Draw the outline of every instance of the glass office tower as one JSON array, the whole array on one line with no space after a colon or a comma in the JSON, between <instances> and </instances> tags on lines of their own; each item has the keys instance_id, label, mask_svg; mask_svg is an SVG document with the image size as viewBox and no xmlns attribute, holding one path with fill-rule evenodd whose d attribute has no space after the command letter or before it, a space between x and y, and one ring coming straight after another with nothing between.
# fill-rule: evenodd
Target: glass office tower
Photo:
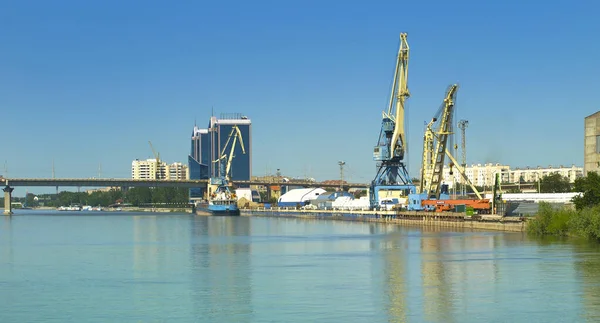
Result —
<instances>
[{"instance_id":1,"label":"glass office tower","mask_svg":"<svg viewBox=\"0 0 600 323\"><path fill-rule=\"evenodd\" d=\"M251 180L252 156L251 119L241 114L222 114L219 118L213 116L210 119L207 129L201 129L195 126L192 134L191 145L191 152L188 159L190 179L206 179L220 176L219 171L219 162L215 162L222 156L231 154L232 137L227 147L225 147L229 137L236 134L232 132L234 124L239 128L242 136L244 151L241 147L241 142L237 140L233 152L234 155L230 171L231 180L242 180L247 181ZM190 200L202 199L206 190L205 187L190 189ZM225 158L222 162L226 165L227 160ZM243 187L248 185L240 185Z\"/></svg>"},{"instance_id":2,"label":"glass office tower","mask_svg":"<svg viewBox=\"0 0 600 323\"><path fill-rule=\"evenodd\" d=\"M229 155L231 152L231 146L233 142L233 137L230 141L228 146L225 147L230 136L235 136L232 132L234 125L240 128L245 154L238 139L233 151L234 155L231 166L230 175L232 180L245 180L249 181L251 178L252 143L251 132L251 120L247 117L240 114L222 114L220 118L212 117L209 124L208 135L209 133L211 144L205 153L210 154L212 161L218 160L223 155ZM210 163L209 168L209 175L215 177L219 176L219 163ZM226 160L222 161L226 164Z\"/></svg>"}]
</instances>

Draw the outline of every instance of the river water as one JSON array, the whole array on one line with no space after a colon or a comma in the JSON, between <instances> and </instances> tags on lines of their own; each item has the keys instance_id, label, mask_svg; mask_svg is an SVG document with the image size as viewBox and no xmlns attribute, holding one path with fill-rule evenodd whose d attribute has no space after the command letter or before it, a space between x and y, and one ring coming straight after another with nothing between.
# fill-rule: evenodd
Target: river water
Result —
<instances>
[{"instance_id":1,"label":"river water","mask_svg":"<svg viewBox=\"0 0 600 323\"><path fill-rule=\"evenodd\" d=\"M188 214L74 213L22 211L11 217L0 218L0 322L391 322L600 322L600 248L594 244L530 239L520 233L450 231L380 224L277 218L246 218L197 217Z\"/></svg>"}]
</instances>

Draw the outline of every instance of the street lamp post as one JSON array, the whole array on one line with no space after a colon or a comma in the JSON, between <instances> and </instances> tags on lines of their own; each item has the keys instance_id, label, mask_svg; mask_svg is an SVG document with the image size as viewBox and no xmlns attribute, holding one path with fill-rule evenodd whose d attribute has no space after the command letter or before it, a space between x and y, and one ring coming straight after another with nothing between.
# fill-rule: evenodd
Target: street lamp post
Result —
<instances>
[{"instance_id":1,"label":"street lamp post","mask_svg":"<svg viewBox=\"0 0 600 323\"><path fill-rule=\"evenodd\" d=\"M339 161L338 164L340 167L340 192L343 192L343 168L345 164L345 162L343 161Z\"/></svg>"}]
</instances>

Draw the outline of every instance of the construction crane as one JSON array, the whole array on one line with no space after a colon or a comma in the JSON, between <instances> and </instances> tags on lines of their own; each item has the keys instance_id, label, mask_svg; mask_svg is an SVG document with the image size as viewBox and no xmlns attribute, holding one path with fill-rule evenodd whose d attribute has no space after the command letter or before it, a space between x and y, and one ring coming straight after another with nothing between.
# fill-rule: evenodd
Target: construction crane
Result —
<instances>
[{"instance_id":1,"label":"construction crane","mask_svg":"<svg viewBox=\"0 0 600 323\"><path fill-rule=\"evenodd\" d=\"M161 179L160 172L161 174L160 167L160 155L161 154L157 153L152 144L151 141L148 141L148 142L153 153L155 158L155 179Z\"/></svg>"},{"instance_id":2,"label":"construction crane","mask_svg":"<svg viewBox=\"0 0 600 323\"><path fill-rule=\"evenodd\" d=\"M232 129L224 146L221 152L220 157L212 163L219 163L219 177L226 182L230 182L231 178L230 174L232 161L234 156L234 152L236 145L237 141L239 140L243 155L245 153L245 149L241 132L237 125L233 125ZM228 154L226 153L228 145L232 142L230 150ZM227 160L225 164L222 161Z\"/></svg>"},{"instance_id":3,"label":"construction crane","mask_svg":"<svg viewBox=\"0 0 600 323\"><path fill-rule=\"evenodd\" d=\"M406 33L400 33L400 43L397 58L392 88L387 111L383 111L382 116L382 123L378 143L374 148L373 159L379 163L377 165L378 169L377 174L371 184L369 193L371 209L379 206L379 190L400 190L407 195L416 191L407 171L405 162L406 148L406 139L404 122L405 106L406 99L411 96L407 85L408 73L409 49Z\"/></svg>"}]
</instances>

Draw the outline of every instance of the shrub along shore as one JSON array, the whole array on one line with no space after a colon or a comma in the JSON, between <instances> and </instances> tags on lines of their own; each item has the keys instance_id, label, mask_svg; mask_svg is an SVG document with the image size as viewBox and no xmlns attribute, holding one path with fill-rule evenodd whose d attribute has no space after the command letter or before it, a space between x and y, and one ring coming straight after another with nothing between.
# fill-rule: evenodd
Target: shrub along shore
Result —
<instances>
[{"instance_id":1,"label":"shrub along shore","mask_svg":"<svg viewBox=\"0 0 600 323\"><path fill-rule=\"evenodd\" d=\"M535 218L529 221L527 230L530 234L542 236L543 235L549 235L579 237L600 242L600 175L595 172L589 172L586 177L581 177L576 179L572 189L576 192L582 192L581 196L577 196L573 198L573 202L575 209L565 207L559 208L554 208L549 204L545 203L541 203L537 214Z\"/></svg>"},{"instance_id":2,"label":"shrub along shore","mask_svg":"<svg viewBox=\"0 0 600 323\"><path fill-rule=\"evenodd\" d=\"M528 233L539 236L548 235L579 237L587 239L600 241L600 205L583 208L579 210L566 208L567 207L557 208L553 208L549 203L540 203L539 211L536 217L529 221L527 229Z\"/></svg>"}]
</instances>

